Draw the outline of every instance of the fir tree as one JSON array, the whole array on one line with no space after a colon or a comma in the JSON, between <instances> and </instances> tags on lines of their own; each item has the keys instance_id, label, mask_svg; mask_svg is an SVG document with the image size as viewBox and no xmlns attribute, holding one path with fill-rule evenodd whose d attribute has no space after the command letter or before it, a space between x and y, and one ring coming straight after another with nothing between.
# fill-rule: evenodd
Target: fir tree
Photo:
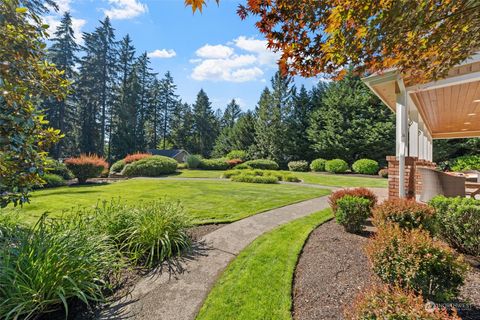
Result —
<instances>
[{"instance_id":1,"label":"fir tree","mask_svg":"<svg viewBox=\"0 0 480 320\"><path fill-rule=\"evenodd\" d=\"M172 113L172 116L170 128L171 129L170 136L170 142L172 143L174 148L180 149L184 149L190 152L194 152L193 140L193 136L194 118L189 104L178 101Z\"/></svg>"},{"instance_id":2,"label":"fir tree","mask_svg":"<svg viewBox=\"0 0 480 320\"><path fill-rule=\"evenodd\" d=\"M160 83L160 92L159 97L161 104L161 111L163 122L161 130L162 134L162 148L166 150L166 143L168 139L169 129L170 124L171 120L171 114L176 106L178 101L178 96L175 92L177 87L174 83L173 78L168 70L164 77ZM157 144L156 137L154 143L155 147Z\"/></svg>"},{"instance_id":3,"label":"fir tree","mask_svg":"<svg viewBox=\"0 0 480 320\"><path fill-rule=\"evenodd\" d=\"M193 107L194 132L192 149L193 153L197 153L208 157L211 153L219 130L217 121L211 107L211 104L207 95L203 90L198 93L196 101Z\"/></svg>"},{"instance_id":4,"label":"fir tree","mask_svg":"<svg viewBox=\"0 0 480 320\"><path fill-rule=\"evenodd\" d=\"M232 100L227 106L224 113L223 114L221 122L222 128L228 127L231 128L233 127L240 116L241 116L242 112L240 108L240 107L235 100L236 99L232 99Z\"/></svg>"}]
</instances>

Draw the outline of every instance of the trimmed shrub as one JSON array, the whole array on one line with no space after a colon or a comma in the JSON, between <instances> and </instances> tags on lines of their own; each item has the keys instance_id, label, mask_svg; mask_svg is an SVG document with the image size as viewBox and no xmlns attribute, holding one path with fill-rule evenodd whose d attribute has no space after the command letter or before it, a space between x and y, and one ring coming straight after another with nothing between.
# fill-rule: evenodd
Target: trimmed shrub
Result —
<instances>
[{"instance_id":1,"label":"trimmed shrub","mask_svg":"<svg viewBox=\"0 0 480 320\"><path fill-rule=\"evenodd\" d=\"M66 182L63 177L55 174L45 174L41 177L45 182L46 183L42 186L48 188L54 187L65 186L66 184Z\"/></svg>"},{"instance_id":2,"label":"trimmed shrub","mask_svg":"<svg viewBox=\"0 0 480 320\"><path fill-rule=\"evenodd\" d=\"M365 223L370 213L370 200L364 198L347 195L341 198L337 201L336 222L343 226L347 232L357 233L363 230L363 226Z\"/></svg>"},{"instance_id":3,"label":"trimmed shrub","mask_svg":"<svg viewBox=\"0 0 480 320\"><path fill-rule=\"evenodd\" d=\"M18 228L12 237L3 238L5 245L0 246L0 259L1 263L0 282L0 318L4 319L31 318L43 313L51 312L58 309L59 305L63 305L68 313L68 302L72 297L86 304L90 302L97 302L103 300L103 290L109 286L109 279L114 279L110 276L119 269L119 259L118 252L107 236L102 233L92 232L88 220L79 218L66 220L60 219L50 219L44 214L32 229L22 229Z\"/></svg>"},{"instance_id":4,"label":"trimmed shrub","mask_svg":"<svg viewBox=\"0 0 480 320\"><path fill-rule=\"evenodd\" d=\"M297 177L293 175L285 174L284 176L283 174L282 181L289 182L301 182L301 180Z\"/></svg>"},{"instance_id":5,"label":"trimmed shrub","mask_svg":"<svg viewBox=\"0 0 480 320\"><path fill-rule=\"evenodd\" d=\"M69 170L65 164L59 161L49 158L48 157L46 168L47 166L46 173L53 174L60 176L64 179L66 180L70 180L75 178L74 174Z\"/></svg>"},{"instance_id":6,"label":"trimmed shrub","mask_svg":"<svg viewBox=\"0 0 480 320\"><path fill-rule=\"evenodd\" d=\"M239 175L235 175L231 177L231 180L235 182L257 183L268 184L273 184L278 183L278 178L274 176L258 176L245 174L241 174Z\"/></svg>"},{"instance_id":7,"label":"trimmed shrub","mask_svg":"<svg viewBox=\"0 0 480 320\"><path fill-rule=\"evenodd\" d=\"M348 163L341 159L334 159L332 160L328 160L325 164L325 169L327 172L334 173L345 173L348 169Z\"/></svg>"},{"instance_id":8,"label":"trimmed shrub","mask_svg":"<svg viewBox=\"0 0 480 320\"><path fill-rule=\"evenodd\" d=\"M453 247L462 252L476 256L480 256L480 200L459 197L455 198L447 198L442 196L438 196L430 201L430 205L434 207L435 212L436 228L439 236Z\"/></svg>"},{"instance_id":9,"label":"trimmed shrub","mask_svg":"<svg viewBox=\"0 0 480 320\"><path fill-rule=\"evenodd\" d=\"M123 175L129 177L141 176L150 177L156 177L176 172L177 167L177 161L171 158L162 156L152 156L134 162L126 165L122 172Z\"/></svg>"},{"instance_id":10,"label":"trimmed shrub","mask_svg":"<svg viewBox=\"0 0 480 320\"><path fill-rule=\"evenodd\" d=\"M418 296L413 292L394 286L380 285L371 288L365 292L358 295L353 305L345 309L345 320L364 320L403 319L408 320L412 319L435 320L462 320L454 310L451 314L444 308L441 309L432 305L432 308L426 309L426 302L422 296Z\"/></svg>"},{"instance_id":11,"label":"trimmed shrub","mask_svg":"<svg viewBox=\"0 0 480 320\"><path fill-rule=\"evenodd\" d=\"M480 170L480 155L465 155L467 156L462 156L454 159L451 163L451 170L456 171L478 170Z\"/></svg>"},{"instance_id":12,"label":"trimmed shrub","mask_svg":"<svg viewBox=\"0 0 480 320\"><path fill-rule=\"evenodd\" d=\"M244 171L245 170L232 169L234 170L229 170L223 173L222 178L229 179L234 176L242 174Z\"/></svg>"},{"instance_id":13,"label":"trimmed shrub","mask_svg":"<svg viewBox=\"0 0 480 320\"><path fill-rule=\"evenodd\" d=\"M239 170L248 170L253 169L252 167L247 164L243 163L238 165L237 165L232 169Z\"/></svg>"},{"instance_id":14,"label":"trimmed shrub","mask_svg":"<svg viewBox=\"0 0 480 320\"><path fill-rule=\"evenodd\" d=\"M133 206L113 201L96 208L94 217L94 227L101 232L107 233L113 240L117 247L132 263L146 267L152 267L166 259L177 255L190 247L191 243L186 232L191 223L188 217L180 203L164 200L145 203Z\"/></svg>"},{"instance_id":15,"label":"trimmed shrub","mask_svg":"<svg viewBox=\"0 0 480 320\"><path fill-rule=\"evenodd\" d=\"M79 157L66 159L64 162L68 168L75 176L78 180L79 184L84 184L90 178L99 177L104 170L108 170L108 164L103 158L96 155L86 155L84 154Z\"/></svg>"},{"instance_id":16,"label":"trimmed shrub","mask_svg":"<svg viewBox=\"0 0 480 320\"><path fill-rule=\"evenodd\" d=\"M198 167L199 169L208 170L227 170L229 167L229 165L224 158L219 158L217 159L202 159L199 166Z\"/></svg>"},{"instance_id":17,"label":"trimmed shrub","mask_svg":"<svg viewBox=\"0 0 480 320\"><path fill-rule=\"evenodd\" d=\"M199 166L202 160L202 157L198 155L190 155L186 157L187 168L190 169L197 169Z\"/></svg>"},{"instance_id":18,"label":"trimmed shrub","mask_svg":"<svg viewBox=\"0 0 480 320\"><path fill-rule=\"evenodd\" d=\"M243 163L243 160L239 159L233 159L225 161L227 162L230 168L232 168L238 165Z\"/></svg>"},{"instance_id":19,"label":"trimmed shrub","mask_svg":"<svg viewBox=\"0 0 480 320\"><path fill-rule=\"evenodd\" d=\"M254 169L271 170L277 170L279 169L279 165L274 161L272 160L262 159L258 159L256 160L251 160L244 163L244 164L249 166Z\"/></svg>"},{"instance_id":20,"label":"trimmed shrub","mask_svg":"<svg viewBox=\"0 0 480 320\"><path fill-rule=\"evenodd\" d=\"M243 162L246 161L247 157L247 152L242 150L232 150L225 156L227 160L239 159Z\"/></svg>"},{"instance_id":21,"label":"trimmed shrub","mask_svg":"<svg viewBox=\"0 0 480 320\"><path fill-rule=\"evenodd\" d=\"M132 163L136 161L151 157L153 155L149 153L143 153L140 152L136 153L127 155L124 159L125 165Z\"/></svg>"},{"instance_id":22,"label":"trimmed shrub","mask_svg":"<svg viewBox=\"0 0 480 320\"><path fill-rule=\"evenodd\" d=\"M271 177L275 177L279 181L295 182L299 182L300 180L299 178L289 173L280 172L280 171L252 169L248 170L241 170L235 169L233 170L229 170L224 173L222 177L225 178L231 178L235 176L242 175L258 176Z\"/></svg>"},{"instance_id":23,"label":"trimmed shrub","mask_svg":"<svg viewBox=\"0 0 480 320\"><path fill-rule=\"evenodd\" d=\"M305 172L309 170L309 166L308 162L304 160L299 160L301 161L292 161L288 163L288 167L290 171Z\"/></svg>"},{"instance_id":24,"label":"trimmed shrub","mask_svg":"<svg viewBox=\"0 0 480 320\"><path fill-rule=\"evenodd\" d=\"M337 201L343 197L347 195L368 199L370 202L370 208L372 209L377 203L377 196L373 192L366 188L360 187L362 188L346 189L342 189L335 192L330 195L329 199L329 203L331 207L334 214L336 213L337 209Z\"/></svg>"},{"instance_id":25,"label":"trimmed shrub","mask_svg":"<svg viewBox=\"0 0 480 320\"><path fill-rule=\"evenodd\" d=\"M185 163L178 163L177 165L177 169L181 170L183 169L187 169L187 164Z\"/></svg>"},{"instance_id":26,"label":"trimmed shrub","mask_svg":"<svg viewBox=\"0 0 480 320\"><path fill-rule=\"evenodd\" d=\"M360 159L355 162L352 166L353 171L360 174L373 175L377 174L379 170L379 165L377 161L369 159Z\"/></svg>"},{"instance_id":27,"label":"trimmed shrub","mask_svg":"<svg viewBox=\"0 0 480 320\"><path fill-rule=\"evenodd\" d=\"M463 284L468 267L464 262L462 257L455 253L455 251L443 243L435 240L430 237L429 233L421 229L404 230L394 223L380 228L374 237L367 245L366 251L375 273L385 282L391 284L396 284L422 294L426 298L438 301L447 301L457 295L459 287Z\"/></svg>"},{"instance_id":28,"label":"trimmed shrub","mask_svg":"<svg viewBox=\"0 0 480 320\"><path fill-rule=\"evenodd\" d=\"M118 161L117 161L111 165L110 172L112 174L120 174L124 168L126 164L124 160L123 159Z\"/></svg>"},{"instance_id":29,"label":"trimmed shrub","mask_svg":"<svg viewBox=\"0 0 480 320\"><path fill-rule=\"evenodd\" d=\"M378 175L383 178L388 178L388 168L383 168L379 170Z\"/></svg>"},{"instance_id":30,"label":"trimmed shrub","mask_svg":"<svg viewBox=\"0 0 480 320\"><path fill-rule=\"evenodd\" d=\"M425 204L418 203L414 200L404 199L394 199L385 201L373 210L373 224L379 227L383 226L388 223L397 223L401 228L406 229L422 228L433 233L434 229L434 213L433 208Z\"/></svg>"},{"instance_id":31,"label":"trimmed shrub","mask_svg":"<svg viewBox=\"0 0 480 320\"><path fill-rule=\"evenodd\" d=\"M325 171L325 165L327 161L327 160L320 158L313 160L310 165L310 166L311 171L317 172L321 172Z\"/></svg>"}]
</instances>

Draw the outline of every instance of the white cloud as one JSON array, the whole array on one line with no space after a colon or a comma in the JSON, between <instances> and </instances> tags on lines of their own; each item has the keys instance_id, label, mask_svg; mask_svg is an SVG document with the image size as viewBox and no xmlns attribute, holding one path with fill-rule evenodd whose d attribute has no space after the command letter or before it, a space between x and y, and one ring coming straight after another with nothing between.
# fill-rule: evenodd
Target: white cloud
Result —
<instances>
[{"instance_id":1,"label":"white cloud","mask_svg":"<svg viewBox=\"0 0 480 320\"><path fill-rule=\"evenodd\" d=\"M235 50L227 46L221 45L211 45L207 44L200 48L196 51L196 55L201 58L211 58L216 59L223 58L227 58L233 54Z\"/></svg>"},{"instance_id":2,"label":"white cloud","mask_svg":"<svg viewBox=\"0 0 480 320\"><path fill-rule=\"evenodd\" d=\"M75 38L75 42L79 44L83 44L82 31L82 29L87 22L85 19L81 19L75 18L72 17L72 30L73 28ZM49 25L48 32L50 34L51 38L60 24L60 21L61 17L57 16L45 16L44 18L45 22Z\"/></svg>"},{"instance_id":3,"label":"white cloud","mask_svg":"<svg viewBox=\"0 0 480 320\"><path fill-rule=\"evenodd\" d=\"M70 7L71 1L72 0L56 0L56 3L58 7L59 11L59 13L63 14L64 12L71 11L71 5Z\"/></svg>"},{"instance_id":4,"label":"white cloud","mask_svg":"<svg viewBox=\"0 0 480 320\"><path fill-rule=\"evenodd\" d=\"M267 41L241 36L226 45L221 44L215 45L207 44L195 51L196 58L190 60L191 63L196 65L193 69L191 76L193 79L201 81L205 80L218 81L241 82L260 80L264 74L264 70L275 66L280 55L269 50L266 45Z\"/></svg>"},{"instance_id":5,"label":"white cloud","mask_svg":"<svg viewBox=\"0 0 480 320\"><path fill-rule=\"evenodd\" d=\"M153 51L148 53L148 57L153 58L171 58L176 56L176 52L172 49L157 49Z\"/></svg>"},{"instance_id":6,"label":"white cloud","mask_svg":"<svg viewBox=\"0 0 480 320\"><path fill-rule=\"evenodd\" d=\"M142 3L138 0L107 0L111 4L111 8L103 10L106 16L108 16L112 19L122 20L123 19L130 19L138 16L148 11L148 8L146 4Z\"/></svg>"}]
</instances>

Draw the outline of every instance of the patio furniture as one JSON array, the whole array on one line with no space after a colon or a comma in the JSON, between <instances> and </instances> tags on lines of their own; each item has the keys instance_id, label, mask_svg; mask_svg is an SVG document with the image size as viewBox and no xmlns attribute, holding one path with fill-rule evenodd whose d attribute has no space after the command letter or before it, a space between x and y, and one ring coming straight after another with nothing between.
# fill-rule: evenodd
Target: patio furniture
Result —
<instances>
[{"instance_id":1,"label":"patio furniture","mask_svg":"<svg viewBox=\"0 0 480 320\"><path fill-rule=\"evenodd\" d=\"M418 200L422 202L427 202L437 195L443 195L447 197L456 197L458 196L465 197L466 193L466 178L464 177L450 175L433 169L425 168L417 168L421 177L421 192Z\"/></svg>"},{"instance_id":2,"label":"patio furniture","mask_svg":"<svg viewBox=\"0 0 480 320\"><path fill-rule=\"evenodd\" d=\"M474 198L478 195L480 195L480 183L476 182L466 182L465 185L466 189L470 189L465 192L472 198Z\"/></svg>"}]
</instances>

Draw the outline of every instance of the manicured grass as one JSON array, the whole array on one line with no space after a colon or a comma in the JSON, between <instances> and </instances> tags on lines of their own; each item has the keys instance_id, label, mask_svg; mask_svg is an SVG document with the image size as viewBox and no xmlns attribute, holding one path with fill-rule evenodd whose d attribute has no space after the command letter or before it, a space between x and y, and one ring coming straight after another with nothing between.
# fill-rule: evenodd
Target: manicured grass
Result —
<instances>
[{"instance_id":1,"label":"manicured grass","mask_svg":"<svg viewBox=\"0 0 480 320\"><path fill-rule=\"evenodd\" d=\"M278 320L291 318L292 298L292 283L294 271L299 255L308 236L317 226L331 218L331 211L327 209L289 223L261 236L240 253L236 259L229 265L212 290L198 315L196 320L237 319L273 319Z\"/></svg>"},{"instance_id":2,"label":"manicured grass","mask_svg":"<svg viewBox=\"0 0 480 320\"><path fill-rule=\"evenodd\" d=\"M195 181L140 178L122 181L105 185L92 185L65 187L36 191L31 194L31 203L19 209L21 220L30 223L37 221L41 214L47 211L53 216L61 215L63 210L67 210L80 206L94 206L100 201L120 198L130 204L134 204L140 201L146 201L160 199L164 197L174 200L180 200L186 210L191 216L194 224L199 224L215 222L229 222L241 219L260 212L304 200L326 195L329 191L308 187L285 185L266 185L231 182L227 180L221 181L213 181L201 180Z\"/></svg>"},{"instance_id":3,"label":"manicured grass","mask_svg":"<svg viewBox=\"0 0 480 320\"><path fill-rule=\"evenodd\" d=\"M301 179L306 183L317 184L326 186L345 187L375 187L386 188L388 185L388 179L381 178L371 177L373 178L357 176L349 174L331 174L308 172L295 172L295 175Z\"/></svg>"},{"instance_id":4,"label":"manicured grass","mask_svg":"<svg viewBox=\"0 0 480 320\"><path fill-rule=\"evenodd\" d=\"M191 170L185 169L183 170L179 170L178 169L177 174L171 176L171 177L192 178L221 178L221 177L224 172L225 171L219 170Z\"/></svg>"}]
</instances>

